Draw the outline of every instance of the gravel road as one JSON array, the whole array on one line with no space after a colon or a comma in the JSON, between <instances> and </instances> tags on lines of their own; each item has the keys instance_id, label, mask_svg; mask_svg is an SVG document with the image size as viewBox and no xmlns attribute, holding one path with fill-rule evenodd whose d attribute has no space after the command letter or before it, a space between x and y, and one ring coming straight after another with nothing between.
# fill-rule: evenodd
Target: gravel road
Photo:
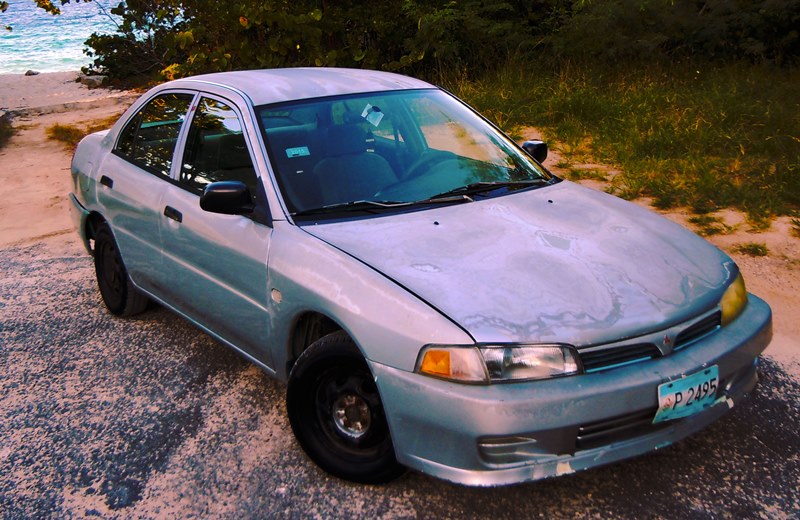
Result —
<instances>
[{"instance_id":1,"label":"gravel road","mask_svg":"<svg viewBox=\"0 0 800 520\"><path fill-rule=\"evenodd\" d=\"M106 312L96 291L91 260L74 240L60 237L0 251L0 518L84 517L127 518L179 517L264 518L479 518L800 518L800 383L768 358L763 361L760 386L751 398L710 428L678 444L640 458L554 480L494 489L475 489L456 486L412 472L386 486L355 485L329 477L309 462L292 437L283 405L284 387L179 317L157 307L132 320L116 319Z\"/></svg>"}]
</instances>

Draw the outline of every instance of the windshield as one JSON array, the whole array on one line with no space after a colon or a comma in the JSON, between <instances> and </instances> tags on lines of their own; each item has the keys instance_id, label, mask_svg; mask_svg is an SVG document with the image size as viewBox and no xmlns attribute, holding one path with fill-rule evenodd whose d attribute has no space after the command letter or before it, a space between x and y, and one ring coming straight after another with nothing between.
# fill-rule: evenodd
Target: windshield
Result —
<instances>
[{"instance_id":1,"label":"windshield","mask_svg":"<svg viewBox=\"0 0 800 520\"><path fill-rule=\"evenodd\" d=\"M431 89L379 93L328 98L261 107L258 112L273 167L286 204L294 216L331 208L376 212L380 210L441 202L455 203L474 200L476 193L483 197L500 195L514 190L540 186L552 177L499 132L455 98L440 90Z\"/></svg>"}]
</instances>

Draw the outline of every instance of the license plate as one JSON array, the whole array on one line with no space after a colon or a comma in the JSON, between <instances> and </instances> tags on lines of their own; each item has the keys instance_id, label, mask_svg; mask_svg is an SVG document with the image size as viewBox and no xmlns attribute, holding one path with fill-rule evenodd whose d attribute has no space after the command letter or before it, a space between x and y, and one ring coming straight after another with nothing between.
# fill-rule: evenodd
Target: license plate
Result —
<instances>
[{"instance_id":1,"label":"license plate","mask_svg":"<svg viewBox=\"0 0 800 520\"><path fill-rule=\"evenodd\" d=\"M718 367L714 365L698 372L674 381L661 384L658 388L659 407L652 423L657 423L690 416L707 408L715 402L719 383Z\"/></svg>"}]
</instances>

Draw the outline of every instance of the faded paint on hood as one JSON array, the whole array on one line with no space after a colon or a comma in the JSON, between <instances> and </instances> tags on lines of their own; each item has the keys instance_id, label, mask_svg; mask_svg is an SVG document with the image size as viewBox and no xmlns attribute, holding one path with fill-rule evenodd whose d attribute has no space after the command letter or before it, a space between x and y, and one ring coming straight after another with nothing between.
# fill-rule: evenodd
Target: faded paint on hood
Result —
<instances>
[{"instance_id":1,"label":"faded paint on hood","mask_svg":"<svg viewBox=\"0 0 800 520\"><path fill-rule=\"evenodd\" d=\"M582 346L620 340L674 325L715 306L738 269L729 257L700 237L656 214L615 197L565 181L549 187L429 210L342 222L304 226L304 230L376 268L464 327L477 342L523 342L556 341Z\"/></svg>"}]
</instances>

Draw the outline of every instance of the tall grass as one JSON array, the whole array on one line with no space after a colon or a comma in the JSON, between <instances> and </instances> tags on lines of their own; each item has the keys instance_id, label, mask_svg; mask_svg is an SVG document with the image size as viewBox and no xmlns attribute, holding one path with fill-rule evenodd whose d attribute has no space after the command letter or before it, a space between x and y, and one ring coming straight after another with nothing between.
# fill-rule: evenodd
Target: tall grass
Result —
<instances>
[{"instance_id":1,"label":"tall grass","mask_svg":"<svg viewBox=\"0 0 800 520\"><path fill-rule=\"evenodd\" d=\"M70 125L65 125L58 123L53 124L46 128L46 133L49 139L62 142L67 150L73 150L81 140L85 136L98 131L110 128L120 116L115 115L103 119L92 122L84 126Z\"/></svg>"},{"instance_id":2,"label":"tall grass","mask_svg":"<svg viewBox=\"0 0 800 520\"><path fill-rule=\"evenodd\" d=\"M629 199L647 194L662 208L686 204L700 214L722 207L735 207L744 210L754 219L789 213L800 207L800 70L748 64L701 65L689 63L666 65L650 64L634 67L612 67L538 64L517 60L474 81L459 73L443 78L444 84L513 135L523 126L534 125L543 129L549 138L558 142L568 162L588 159L616 164L624 173L614 178L611 191Z\"/></svg>"}]
</instances>

